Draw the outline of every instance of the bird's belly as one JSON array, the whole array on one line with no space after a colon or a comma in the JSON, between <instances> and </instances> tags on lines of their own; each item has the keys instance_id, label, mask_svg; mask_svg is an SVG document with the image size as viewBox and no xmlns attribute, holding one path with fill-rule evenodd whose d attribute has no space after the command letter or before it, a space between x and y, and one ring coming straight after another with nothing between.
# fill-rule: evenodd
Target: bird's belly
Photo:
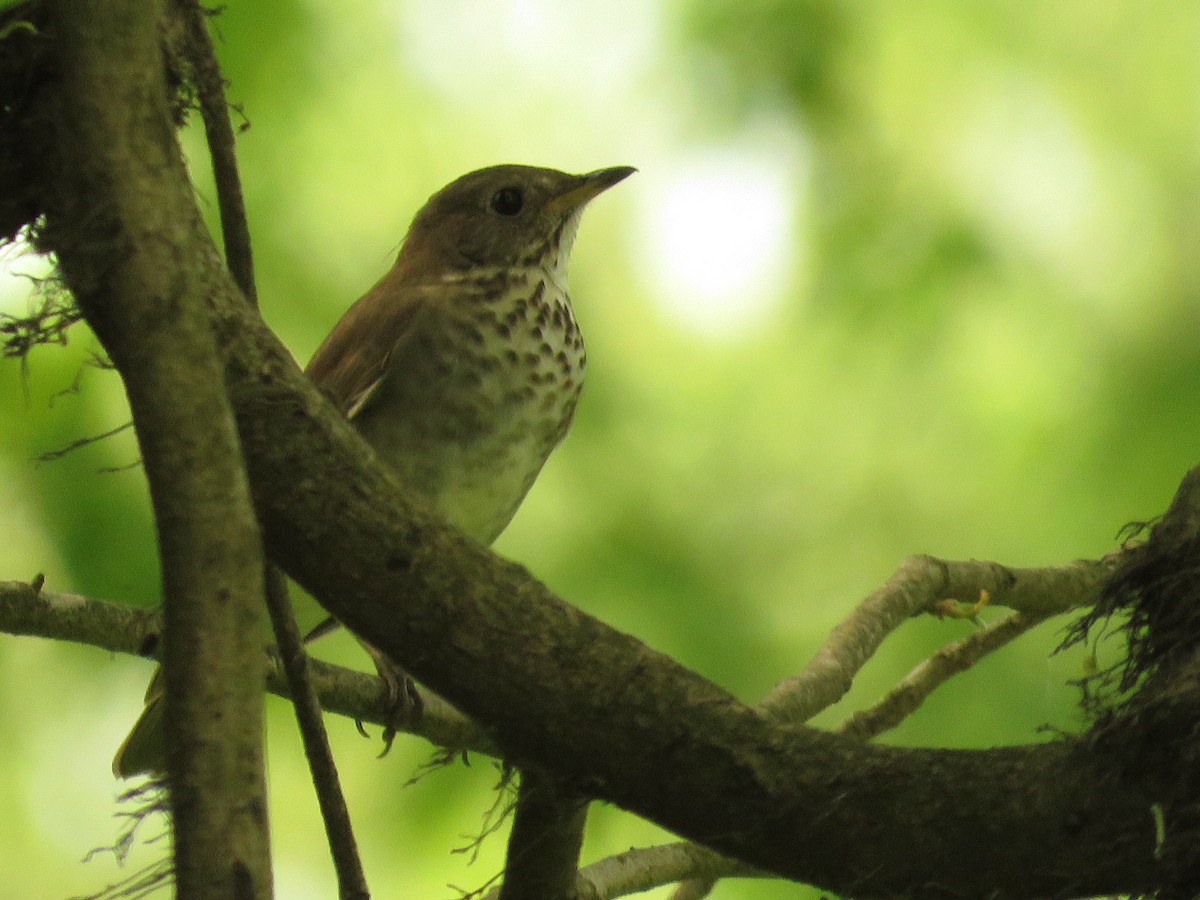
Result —
<instances>
[{"instance_id":1,"label":"bird's belly","mask_svg":"<svg viewBox=\"0 0 1200 900\"><path fill-rule=\"evenodd\" d=\"M516 443L504 444L492 442L478 448L480 452L464 452L440 473L440 481L429 500L435 511L483 543L489 544L497 538L511 520L553 448L534 438Z\"/></svg>"},{"instance_id":2,"label":"bird's belly","mask_svg":"<svg viewBox=\"0 0 1200 900\"><path fill-rule=\"evenodd\" d=\"M429 358L437 363L404 373L402 382L387 385L382 389L406 394L405 407L412 413L399 420L381 413L389 404L364 409L355 419L356 426L412 492L451 522L483 543L491 543L508 524L548 457L570 426L581 389L586 363L584 347L565 296L554 288L530 286L527 303L495 307L494 314L465 316L444 331L429 336ZM470 329L472 338L464 342L461 330Z\"/></svg>"}]
</instances>

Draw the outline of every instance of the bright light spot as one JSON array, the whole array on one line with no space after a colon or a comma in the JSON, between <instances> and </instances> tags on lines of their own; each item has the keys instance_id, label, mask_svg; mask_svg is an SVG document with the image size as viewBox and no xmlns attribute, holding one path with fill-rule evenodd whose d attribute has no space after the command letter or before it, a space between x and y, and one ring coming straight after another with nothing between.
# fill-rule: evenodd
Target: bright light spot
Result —
<instances>
[{"instance_id":1,"label":"bright light spot","mask_svg":"<svg viewBox=\"0 0 1200 900\"><path fill-rule=\"evenodd\" d=\"M1045 98L1024 90L1010 90L977 105L974 117L965 123L958 163L959 186L1003 228L1035 247L1052 248L1069 246L1095 212L1096 178L1087 147L1062 110Z\"/></svg>"},{"instance_id":2,"label":"bright light spot","mask_svg":"<svg viewBox=\"0 0 1200 900\"><path fill-rule=\"evenodd\" d=\"M1001 237L1037 259L1072 285L1065 295L1086 298L1090 305L1106 304L1123 317L1138 307L1127 299L1149 275L1146 265L1152 265L1155 234L1136 186L1097 151L1070 112L1039 87L1006 72L969 90L951 157L951 181L975 213ZM1120 186L1124 194L1113 193Z\"/></svg>"},{"instance_id":3,"label":"bright light spot","mask_svg":"<svg viewBox=\"0 0 1200 900\"><path fill-rule=\"evenodd\" d=\"M0 312L15 315L22 315L28 312L30 295L35 283L32 279L44 277L50 272L51 267L47 258L33 253L24 241L17 241L0 248Z\"/></svg>"},{"instance_id":4,"label":"bright light spot","mask_svg":"<svg viewBox=\"0 0 1200 900\"><path fill-rule=\"evenodd\" d=\"M805 247L798 234L795 211L803 184L787 154L771 155L755 149L725 148L671 161L671 173L647 179L642 186L645 199L636 247L652 285L651 295L679 320L697 330L715 336L735 337L763 323L780 303L789 278L804 268Z\"/></svg>"},{"instance_id":5,"label":"bright light spot","mask_svg":"<svg viewBox=\"0 0 1200 900\"><path fill-rule=\"evenodd\" d=\"M662 43L659 6L636 0L580 0L568 4L553 0L502 0L485 4L469 0L416 0L401 6L400 57L443 93L479 102L482 91L494 92L500 84L515 99L528 104L530 96L556 95L561 102L578 104L619 96L637 82L654 47ZM514 105L502 97L496 112L511 111Z\"/></svg>"}]
</instances>

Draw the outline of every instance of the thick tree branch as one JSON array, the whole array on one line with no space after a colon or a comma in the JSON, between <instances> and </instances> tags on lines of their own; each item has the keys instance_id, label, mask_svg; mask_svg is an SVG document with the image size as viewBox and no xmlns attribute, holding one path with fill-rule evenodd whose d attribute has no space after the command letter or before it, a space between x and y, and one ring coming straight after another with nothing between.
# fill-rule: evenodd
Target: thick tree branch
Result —
<instances>
[{"instance_id":1,"label":"thick tree branch","mask_svg":"<svg viewBox=\"0 0 1200 900\"><path fill-rule=\"evenodd\" d=\"M574 900L576 875L587 815L588 800L552 774L540 768L527 767L521 771L518 797L508 846L503 885L499 892L499 900Z\"/></svg>"},{"instance_id":2,"label":"thick tree branch","mask_svg":"<svg viewBox=\"0 0 1200 900\"><path fill-rule=\"evenodd\" d=\"M45 239L55 250L81 308L122 375L133 414L155 511L165 598L164 667L167 770L174 827L175 880L180 898L270 898L272 891L261 744L262 685L262 549L231 412L220 381L220 369L201 294L194 290L187 273L212 268L211 245L179 238L200 225L170 121L160 40L164 9L160 3L72 1L49 3L48 31L56 61L56 189L48 203Z\"/></svg>"},{"instance_id":3,"label":"thick tree branch","mask_svg":"<svg viewBox=\"0 0 1200 900\"><path fill-rule=\"evenodd\" d=\"M157 621L142 612L127 626L126 609L70 595L61 598L46 590L36 594L27 584L0 582L0 630L95 643L116 650L130 650L133 634L152 633ZM716 878L762 873L733 860L692 845L692 852L684 852L689 844L634 849L613 859L610 865L595 863L573 881L578 897L616 897L690 876L673 896L677 899L705 896ZM925 697L949 678L979 661L983 656L1033 627L1046 615L1015 614L948 645L916 669L911 676L873 708L850 716L838 730L865 741L883 728L892 727L918 707ZM356 705L335 711L384 724L388 709L371 707L378 696L368 677L332 668L340 676L365 685L358 691ZM432 701L416 732L432 738L446 735L446 726L468 721L434 695L426 694ZM465 746L462 740L442 742L450 748ZM553 830L560 834L567 833L560 822ZM286 696L277 682L271 688ZM114 627L108 620L117 619L121 627ZM136 623L143 617L150 625Z\"/></svg>"},{"instance_id":4,"label":"thick tree branch","mask_svg":"<svg viewBox=\"0 0 1200 900\"><path fill-rule=\"evenodd\" d=\"M774 724L676 663L555 599L520 567L500 559L414 506L351 430L330 411L270 334L224 291L211 295L229 365L227 374L269 548L286 569L342 619L468 713L491 725L500 745L516 763L537 762L573 781L581 790L620 804L675 831L763 868L863 897L924 889L925 896L987 894L1016 897L1126 890L1152 881L1150 804L1156 792L1152 779L1114 772L1100 755L1080 742L974 752L867 747L833 735ZM1004 845L974 838L986 832L1011 836Z\"/></svg>"},{"instance_id":5,"label":"thick tree branch","mask_svg":"<svg viewBox=\"0 0 1200 900\"><path fill-rule=\"evenodd\" d=\"M811 716L825 708L805 708L804 703L835 702L848 690L848 683L838 690L841 679L851 679L866 660L855 655L851 647L882 640L881 625L897 627L905 620L897 617L891 600L895 597L912 604L921 600L920 592L903 589L906 584L922 581L926 572L957 570L960 582L967 572L982 573L993 584L995 573L1015 571L995 563L976 561L961 563L921 556L909 558L882 588L872 593L838 626L806 670L777 687L764 702ZM916 667L901 683L871 708L851 714L839 725L837 732L867 742L910 716L938 686L974 665L986 655L1027 632L1053 614L1053 603L1073 602L1075 597L1031 598L1030 585L1056 585L1065 567L1053 567L1047 570L1024 570L1019 580L1025 588L1018 601L1037 611L1025 614L1017 613L946 646ZM698 872L681 882L671 900L696 900L709 895L719 878L734 875L742 866L735 860L713 855L707 859L709 872ZM948 600L931 586L932 596L919 604L923 610ZM1071 572L1090 569L1091 563L1075 562L1065 569ZM637 866L640 852L651 853L659 848L630 851L630 861ZM837 652L849 653L851 665L838 665ZM1105 564L1112 567L1112 557Z\"/></svg>"}]
</instances>

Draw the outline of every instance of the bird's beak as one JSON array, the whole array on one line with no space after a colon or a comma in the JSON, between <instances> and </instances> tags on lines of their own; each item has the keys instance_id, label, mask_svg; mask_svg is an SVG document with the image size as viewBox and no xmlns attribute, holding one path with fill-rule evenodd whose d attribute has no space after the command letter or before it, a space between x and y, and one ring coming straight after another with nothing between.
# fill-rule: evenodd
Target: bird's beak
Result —
<instances>
[{"instance_id":1,"label":"bird's beak","mask_svg":"<svg viewBox=\"0 0 1200 900\"><path fill-rule=\"evenodd\" d=\"M618 183L637 171L635 167L620 166L597 170L583 175L576 176L574 182L565 192L549 201L548 210L553 214L567 214L582 207L601 193Z\"/></svg>"}]
</instances>

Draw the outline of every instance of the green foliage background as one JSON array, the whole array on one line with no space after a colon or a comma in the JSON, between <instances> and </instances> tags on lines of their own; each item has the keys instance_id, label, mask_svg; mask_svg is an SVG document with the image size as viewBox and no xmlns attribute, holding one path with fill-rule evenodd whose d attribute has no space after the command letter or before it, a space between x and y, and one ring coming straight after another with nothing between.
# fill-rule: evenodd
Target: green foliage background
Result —
<instances>
[{"instance_id":1,"label":"green foliage background","mask_svg":"<svg viewBox=\"0 0 1200 900\"><path fill-rule=\"evenodd\" d=\"M753 701L806 661L830 628L910 552L1038 566L1106 553L1123 523L1160 513L1184 471L1200 457L1197 224L1200 219L1200 7L1191 2L1144 5L1131 0L844 2L454 0L340 4L262 0L232 3L217 21L231 93L252 126L240 139L265 317L303 362L344 308L385 269L411 215L429 193L463 171L500 161L527 162L575 170L634 163L642 172L589 210L576 249L572 283L592 367L576 426L499 546L573 602ZM158 602L153 532L140 470L102 471L137 459L128 433L46 463L35 457L126 420L117 376L85 365L95 341L79 327L68 344L0 365L0 579L48 574L48 586L142 605ZM117 874L109 860L77 861L116 833L109 757L135 715L150 665L85 649L0 637L1 868L8 897L57 897L94 890ZM483 759L405 785L431 748L406 740L384 761L340 719L332 731L376 897L446 897L481 884L499 869L504 837L488 837L475 864L455 850L479 830L497 772ZM1082 674L1081 656L1049 656L1063 623L1056 622L947 687L888 741L971 747L1045 739L1038 726L1078 727L1070 679ZM268 736L279 897L301 900L334 894L318 819L286 708L272 701ZM838 713L872 701L933 649L971 626L918 620L889 641ZM781 243L762 274L703 304L692 281L730 277L724 248L763 241L758 210ZM653 827L601 808L591 824L585 862L659 838ZM24 312L34 260L6 251L0 304ZM794 884L727 883L719 898L815 897ZM327 654L362 664L349 641L332 641ZM206 172L197 165L196 188L215 219ZM693 260L671 242L682 221Z\"/></svg>"}]
</instances>

